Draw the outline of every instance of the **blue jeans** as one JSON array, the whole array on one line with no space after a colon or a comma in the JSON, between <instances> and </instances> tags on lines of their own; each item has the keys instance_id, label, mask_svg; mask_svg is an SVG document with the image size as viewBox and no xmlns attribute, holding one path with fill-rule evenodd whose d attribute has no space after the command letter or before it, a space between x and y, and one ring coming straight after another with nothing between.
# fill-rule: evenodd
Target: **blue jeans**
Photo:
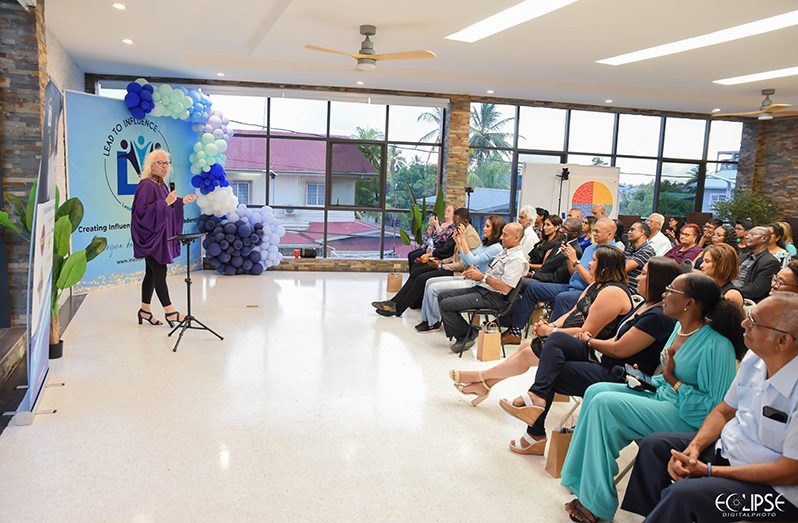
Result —
<instances>
[{"instance_id":1,"label":"blue jeans","mask_svg":"<svg viewBox=\"0 0 798 523\"><path fill-rule=\"evenodd\" d=\"M522 293L513 310L511 321L512 326L520 328L524 327L528 321L538 302L553 302L558 294L566 291L570 288L568 284L552 283L545 283L533 279L525 288Z\"/></svg>"},{"instance_id":2,"label":"blue jeans","mask_svg":"<svg viewBox=\"0 0 798 523\"><path fill-rule=\"evenodd\" d=\"M466 279L461 276L443 276L429 279L426 283L422 305L421 319L431 325L441 321L441 316L439 306L438 295L445 290L468 288L474 286L474 282Z\"/></svg>"}]
</instances>

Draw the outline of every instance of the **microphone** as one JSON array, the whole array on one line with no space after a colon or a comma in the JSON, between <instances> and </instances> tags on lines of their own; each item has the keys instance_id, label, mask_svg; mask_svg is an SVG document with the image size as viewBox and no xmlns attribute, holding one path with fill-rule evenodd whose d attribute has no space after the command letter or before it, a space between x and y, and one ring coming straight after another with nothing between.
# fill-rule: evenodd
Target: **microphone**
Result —
<instances>
[{"instance_id":1,"label":"microphone","mask_svg":"<svg viewBox=\"0 0 798 523\"><path fill-rule=\"evenodd\" d=\"M175 191L176 187L176 186L175 182L171 181L169 183L169 188L170 192L171 192ZM174 203L169 206L171 207L175 206L174 205Z\"/></svg>"}]
</instances>

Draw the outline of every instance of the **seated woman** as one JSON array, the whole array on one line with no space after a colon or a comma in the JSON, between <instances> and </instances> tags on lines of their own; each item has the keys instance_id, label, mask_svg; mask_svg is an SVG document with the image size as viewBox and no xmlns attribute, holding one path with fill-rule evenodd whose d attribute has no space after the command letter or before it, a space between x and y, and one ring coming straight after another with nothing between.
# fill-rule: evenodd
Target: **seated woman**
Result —
<instances>
[{"instance_id":1,"label":"seated woman","mask_svg":"<svg viewBox=\"0 0 798 523\"><path fill-rule=\"evenodd\" d=\"M464 237L460 235L456 236L456 248L460 253L461 260L467 266L475 266L482 272L486 272L489 263L502 251L501 236L505 223L504 219L497 215L489 215L483 227L483 241L473 252L469 247ZM422 304L421 322L414 327L419 332L426 332L439 329L441 325L441 318L438 300L438 295L444 290L469 287L472 283L460 276L439 276L427 280L425 287Z\"/></svg>"},{"instance_id":2,"label":"seated woman","mask_svg":"<svg viewBox=\"0 0 798 523\"><path fill-rule=\"evenodd\" d=\"M552 324L541 322L534 324L535 334L541 338L549 336L553 333L560 333L564 335L574 335L584 330L597 333L596 338L605 339L610 338L616 331L621 319L632 310L631 296L626 283L625 258L621 251L611 246L599 246L589 264L589 270L596 280L583 291L575 307ZM451 370L449 375L460 392L466 395L477 395L472 401L474 407L486 399L493 385L506 378L522 374L537 363L538 359L528 341L502 363L488 370L479 372ZM544 345L543 354L547 350Z\"/></svg>"},{"instance_id":3,"label":"seated woman","mask_svg":"<svg viewBox=\"0 0 798 523\"><path fill-rule=\"evenodd\" d=\"M778 223L772 223L767 226L771 235L767 246L768 250L781 264L782 268L786 268L790 261L791 256L786 249L785 237L785 232L782 226Z\"/></svg>"},{"instance_id":4,"label":"seated woman","mask_svg":"<svg viewBox=\"0 0 798 523\"><path fill-rule=\"evenodd\" d=\"M592 242L592 236L593 228L597 220L596 216L588 216L583 219L582 224L582 234L579 236L578 241L580 248L584 251Z\"/></svg>"},{"instance_id":5,"label":"seated woman","mask_svg":"<svg viewBox=\"0 0 798 523\"><path fill-rule=\"evenodd\" d=\"M737 277L739 273L739 257L735 248L730 245L724 243L711 245L705 250L703 261L701 268L702 273L714 279L721 289L721 295L725 298L742 307L743 303L743 297L739 290L732 283Z\"/></svg>"},{"instance_id":6,"label":"seated woman","mask_svg":"<svg viewBox=\"0 0 798 523\"><path fill-rule=\"evenodd\" d=\"M693 261L700 253L701 249L697 243L698 238L701 233L700 229L697 224L689 223L680 228L679 242L669 251L664 256L671 258L679 264L687 260Z\"/></svg>"},{"instance_id":7,"label":"seated woman","mask_svg":"<svg viewBox=\"0 0 798 523\"><path fill-rule=\"evenodd\" d=\"M600 383L590 386L586 391L581 411L562 470L561 483L578 497L566 505L566 510L573 521L595 522L599 519L612 519L619 505L613 477L619 470L616 461L621 450L632 442L655 432L695 432L712 409L722 401L736 373L735 358L741 358L746 350L742 338L742 308L721 297L720 288L709 276L692 272L678 277L666 289L663 300L663 312L678 322L662 353L663 373L652 378L657 390L653 393L636 391L621 383Z\"/></svg>"},{"instance_id":8,"label":"seated woman","mask_svg":"<svg viewBox=\"0 0 798 523\"><path fill-rule=\"evenodd\" d=\"M789 292L798 293L798 260L792 260L788 266L782 269L773 277L771 287L771 294L775 292Z\"/></svg>"},{"instance_id":9,"label":"seated woman","mask_svg":"<svg viewBox=\"0 0 798 523\"><path fill-rule=\"evenodd\" d=\"M552 248L558 248L563 239L561 229L563 221L559 216L553 215L547 215L543 221L541 239L528 254L530 271L539 270L542 266Z\"/></svg>"},{"instance_id":10,"label":"seated woman","mask_svg":"<svg viewBox=\"0 0 798 523\"><path fill-rule=\"evenodd\" d=\"M584 330L575 337L557 332L548 337L542 351L534 383L527 393L512 402L501 400L500 404L505 411L525 422L528 414L533 414L525 434L519 441L510 441L510 450L520 454L543 455L546 443L545 419L555 393L565 394L571 396L582 396L590 385L601 382L619 382L612 370L614 366L634 365L647 375L653 375L659 364L659 355L673 331L676 322L662 313L662 295L675 278L683 273L673 260L663 257L651 257L638 276L638 292L645 300L623 319L614 337L606 340L595 338L590 331Z\"/></svg>"},{"instance_id":11,"label":"seated woman","mask_svg":"<svg viewBox=\"0 0 798 523\"><path fill-rule=\"evenodd\" d=\"M796 256L798 253L794 244L792 229L791 225L787 222L776 222L781 226L784 231L784 235L785 249L789 252L790 256Z\"/></svg>"},{"instance_id":12,"label":"seated woman","mask_svg":"<svg viewBox=\"0 0 798 523\"><path fill-rule=\"evenodd\" d=\"M417 259L423 255L428 254L441 258L447 258L453 254L453 249L448 245L453 232L453 219L455 207L451 205L445 207L444 216L444 222L439 222L435 214L431 215L428 222L428 226L425 237L425 245L418 249L413 250L408 253L408 257L409 267L412 268Z\"/></svg>"},{"instance_id":13,"label":"seated woman","mask_svg":"<svg viewBox=\"0 0 798 523\"><path fill-rule=\"evenodd\" d=\"M728 225L720 225L715 228L712 234L711 241L703 247L703 251L694 261L694 270L700 270L703 259L704 253L711 245L715 245L725 243L735 248L736 251L736 244L737 246L736 232L732 226Z\"/></svg>"},{"instance_id":14,"label":"seated woman","mask_svg":"<svg viewBox=\"0 0 798 523\"><path fill-rule=\"evenodd\" d=\"M456 249L453 257L442 260L430 257L426 264L414 264L408 279L396 295L389 300L372 303L377 313L383 316L399 316L408 308L420 308L425 284L428 279L440 276L450 276L462 271L467 267L460 261L459 253ZM479 233L471 226L470 212L465 208L458 208L454 213L454 227L453 236L460 235L465 236L465 242L470 248L474 249L478 247L480 243Z\"/></svg>"}]
</instances>

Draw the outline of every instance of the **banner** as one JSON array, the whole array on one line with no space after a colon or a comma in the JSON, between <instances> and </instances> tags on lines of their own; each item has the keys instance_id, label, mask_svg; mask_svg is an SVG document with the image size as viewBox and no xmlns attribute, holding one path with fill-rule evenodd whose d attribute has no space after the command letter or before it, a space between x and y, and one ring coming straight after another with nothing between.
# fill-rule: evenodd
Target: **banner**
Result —
<instances>
[{"instance_id":1,"label":"banner","mask_svg":"<svg viewBox=\"0 0 798 523\"><path fill-rule=\"evenodd\" d=\"M604 205L607 217L616 218L618 214L618 188L620 171L619 167L597 166L590 166L575 164L550 164L525 162L521 182L521 193L519 201L519 208L529 205L546 209L553 214L559 213L563 218L570 208L580 208L585 216L591 215L594 203ZM567 179L563 179L563 173L567 170L568 174Z\"/></svg>"},{"instance_id":2,"label":"banner","mask_svg":"<svg viewBox=\"0 0 798 523\"><path fill-rule=\"evenodd\" d=\"M597 205L604 205L607 218L618 218L618 191L620 168L616 167L600 166L566 165L570 168L569 203L569 208L580 208L585 216L592 214L592 206Z\"/></svg>"},{"instance_id":3,"label":"banner","mask_svg":"<svg viewBox=\"0 0 798 523\"><path fill-rule=\"evenodd\" d=\"M15 417L15 424L28 424L32 422L32 414L49 370L49 333L50 329L54 219L55 215L56 171L56 157L58 141L58 127L62 109L62 93L51 80L45 90L42 145L42 151L36 188L36 203L31 229L31 244L29 264L27 301L27 329L28 339L27 362L27 376L28 388Z\"/></svg>"},{"instance_id":4,"label":"banner","mask_svg":"<svg viewBox=\"0 0 798 523\"><path fill-rule=\"evenodd\" d=\"M196 137L190 123L166 117L150 117L140 120L133 117L122 100L112 99L82 93L66 91L67 165L69 196L81 198L85 211L83 222L72 237L73 245L83 249L95 235L105 236L109 242L106 250L88 264L86 276L73 288L78 292L142 281L144 272L144 261L134 259L130 228L132 202L145 156L154 149L161 148L171 153L172 173L168 180L175 182L178 195L183 196L195 192L190 183L189 159ZM196 204L184 207L184 232L194 231L200 212ZM185 272L185 255L182 251L180 256L169 267L170 273ZM192 269L200 265L200 242L193 242L191 255Z\"/></svg>"}]
</instances>

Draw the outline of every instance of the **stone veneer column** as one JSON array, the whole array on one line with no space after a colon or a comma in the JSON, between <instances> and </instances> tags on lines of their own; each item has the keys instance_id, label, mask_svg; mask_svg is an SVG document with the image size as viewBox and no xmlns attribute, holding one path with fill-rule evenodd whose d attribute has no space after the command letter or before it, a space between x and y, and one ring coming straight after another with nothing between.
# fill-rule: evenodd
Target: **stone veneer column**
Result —
<instances>
[{"instance_id":1,"label":"stone veneer column","mask_svg":"<svg viewBox=\"0 0 798 523\"><path fill-rule=\"evenodd\" d=\"M465 190L469 157L470 105L470 98L466 96L451 96L450 101L450 108L447 119L447 134L444 141L446 156L443 173L444 177L446 202L458 208L466 204Z\"/></svg>"},{"instance_id":2,"label":"stone veneer column","mask_svg":"<svg viewBox=\"0 0 798 523\"><path fill-rule=\"evenodd\" d=\"M36 8L31 8L27 11L15 0L0 0L0 181L3 194L12 193L26 200L32 185L37 177L41 151L41 100L47 80L44 15L44 2L40 0ZM29 245L12 234L5 232L0 232L4 237L11 325L22 326L26 321L26 303ZM3 208L7 209L7 200L3 197Z\"/></svg>"},{"instance_id":3,"label":"stone veneer column","mask_svg":"<svg viewBox=\"0 0 798 523\"><path fill-rule=\"evenodd\" d=\"M782 208L784 217L798 219L798 117L789 118L779 118L769 121L753 121L744 123L737 183L738 187L758 190L766 197L778 203Z\"/></svg>"}]
</instances>

